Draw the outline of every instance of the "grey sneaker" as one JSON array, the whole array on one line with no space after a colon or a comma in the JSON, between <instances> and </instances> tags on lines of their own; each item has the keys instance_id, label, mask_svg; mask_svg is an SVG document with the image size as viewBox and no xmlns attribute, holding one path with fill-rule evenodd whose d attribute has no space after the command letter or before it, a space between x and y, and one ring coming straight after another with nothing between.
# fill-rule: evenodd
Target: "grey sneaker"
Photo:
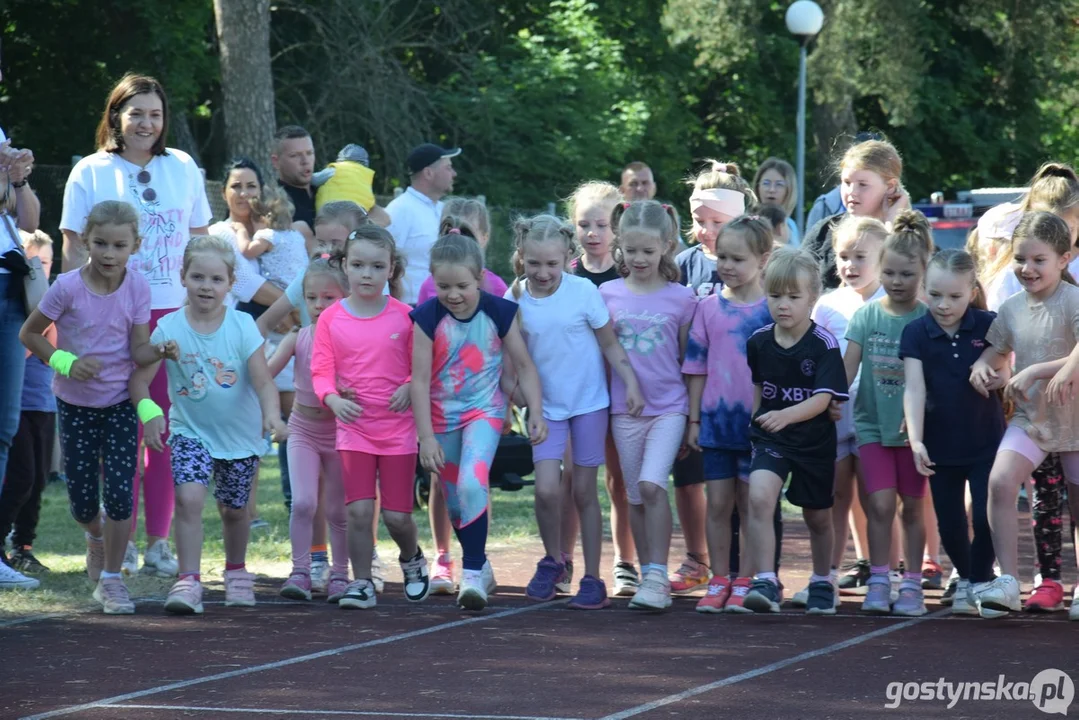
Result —
<instances>
[{"instance_id":1,"label":"grey sneaker","mask_svg":"<svg viewBox=\"0 0 1079 720\"><path fill-rule=\"evenodd\" d=\"M973 597L969 580L960 579L956 581L955 590L952 598L951 609L951 614L978 616L979 612Z\"/></svg>"},{"instance_id":2,"label":"grey sneaker","mask_svg":"<svg viewBox=\"0 0 1079 720\"><path fill-rule=\"evenodd\" d=\"M808 588L808 597L805 605L807 615L835 615L838 602L838 594L834 585L829 581L818 581L810 584Z\"/></svg>"},{"instance_id":3,"label":"grey sneaker","mask_svg":"<svg viewBox=\"0 0 1079 720\"><path fill-rule=\"evenodd\" d=\"M889 614L891 610L891 584L887 576L873 576L868 583L866 595L861 607L862 612L876 614Z\"/></svg>"},{"instance_id":4,"label":"grey sneaker","mask_svg":"<svg viewBox=\"0 0 1079 720\"><path fill-rule=\"evenodd\" d=\"M672 603L669 580L665 571L652 568L645 576L629 603L628 607L632 609L639 609L657 611L661 611L670 607Z\"/></svg>"},{"instance_id":5,"label":"grey sneaker","mask_svg":"<svg viewBox=\"0 0 1079 720\"><path fill-rule=\"evenodd\" d=\"M893 605L892 610L892 614L909 617L919 617L926 614L927 610L925 606L923 590L920 585L914 586L905 583L900 587L898 599Z\"/></svg>"},{"instance_id":6,"label":"grey sneaker","mask_svg":"<svg viewBox=\"0 0 1079 720\"><path fill-rule=\"evenodd\" d=\"M374 586L376 593L381 594L384 592L384 570L376 549L373 554L371 565L371 580Z\"/></svg>"}]
</instances>

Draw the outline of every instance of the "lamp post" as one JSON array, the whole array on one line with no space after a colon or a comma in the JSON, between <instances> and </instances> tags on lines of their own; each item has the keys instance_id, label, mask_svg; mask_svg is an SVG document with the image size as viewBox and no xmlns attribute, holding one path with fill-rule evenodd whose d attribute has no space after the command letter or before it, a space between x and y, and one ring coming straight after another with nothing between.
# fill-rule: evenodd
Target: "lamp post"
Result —
<instances>
[{"instance_id":1,"label":"lamp post","mask_svg":"<svg viewBox=\"0 0 1079 720\"><path fill-rule=\"evenodd\" d=\"M799 74L797 124L797 223L800 233L804 236L806 230L804 208L805 178L805 146L807 62L807 46L811 39L820 32L823 22L823 13L819 5L811 0L797 0L788 7L785 18L788 30L801 40Z\"/></svg>"}]
</instances>

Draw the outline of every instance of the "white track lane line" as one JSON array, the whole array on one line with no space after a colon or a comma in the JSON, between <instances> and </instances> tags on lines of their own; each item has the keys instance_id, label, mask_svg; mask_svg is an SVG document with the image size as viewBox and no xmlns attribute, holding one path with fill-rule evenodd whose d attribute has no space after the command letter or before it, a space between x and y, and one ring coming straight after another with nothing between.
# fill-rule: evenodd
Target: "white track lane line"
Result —
<instances>
[{"instance_id":1,"label":"white track lane line","mask_svg":"<svg viewBox=\"0 0 1079 720\"><path fill-rule=\"evenodd\" d=\"M352 652L357 650L394 643L443 631L531 612L568 603L568 599L520 607L489 614L476 616L415 630L361 643L353 644L278 661L176 682L82 704L24 717L20 720L41 720L69 715L82 711L107 707L113 704L220 680L243 676Z\"/></svg>"},{"instance_id":2,"label":"white track lane line","mask_svg":"<svg viewBox=\"0 0 1079 720\"><path fill-rule=\"evenodd\" d=\"M173 705L125 704L102 706L115 709L170 710L186 712L202 712L299 716L306 715L352 717L378 717L416 719L481 720L584 720L579 718L568 718L537 716L443 713L413 713L391 712L276 709L254 708L231 708Z\"/></svg>"},{"instance_id":3,"label":"white track lane line","mask_svg":"<svg viewBox=\"0 0 1079 720\"><path fill-rule=\"evenodd\" d=\"M944 613L950 613L949 608L923 617L909 619L897 624L815 650L807 652L748 671L699 686L621 711L605 716L599 720L623 720L715 690L759 677L807 660L831 654L916 625L939 616Z\"/></svg>"}]
</instances>

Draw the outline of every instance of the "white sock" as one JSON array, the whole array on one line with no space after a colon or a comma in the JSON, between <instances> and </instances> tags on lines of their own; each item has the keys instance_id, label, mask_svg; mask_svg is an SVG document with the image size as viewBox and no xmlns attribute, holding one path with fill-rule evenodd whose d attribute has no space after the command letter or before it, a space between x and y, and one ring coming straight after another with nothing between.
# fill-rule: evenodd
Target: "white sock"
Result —
<instances>
[{"instance_id":1,"label":"white sock","mask_svg":"<svg viewBox=\"0 0 1079 720\"><path fill-rule=\"evenodd\" d=\"M118 579L122 577L121 573L117 572L118 573L113 573L103 570L100 575L100 579L107 579L116 578Z\"/></svg>"}]
</instances>

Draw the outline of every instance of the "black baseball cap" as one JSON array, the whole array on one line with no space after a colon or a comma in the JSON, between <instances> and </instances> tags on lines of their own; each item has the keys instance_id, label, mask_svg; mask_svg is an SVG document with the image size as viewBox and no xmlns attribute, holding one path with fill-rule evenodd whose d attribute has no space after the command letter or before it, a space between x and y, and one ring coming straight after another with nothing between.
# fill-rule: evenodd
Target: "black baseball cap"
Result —
<instances>
[{"instance_id":1,"label":"black baseball cap","mask_svg":"<svg viewBox=\"0 0 1079 720\"><path fill-rule=\"evenodd\" d=\"M406 162L410 174L415 174L444 158L452 158L458 156L461 152L461 148L453 148L447 149L431 143L426 143L415 148L409 153Z\"/></svg>"}]
</instances>

